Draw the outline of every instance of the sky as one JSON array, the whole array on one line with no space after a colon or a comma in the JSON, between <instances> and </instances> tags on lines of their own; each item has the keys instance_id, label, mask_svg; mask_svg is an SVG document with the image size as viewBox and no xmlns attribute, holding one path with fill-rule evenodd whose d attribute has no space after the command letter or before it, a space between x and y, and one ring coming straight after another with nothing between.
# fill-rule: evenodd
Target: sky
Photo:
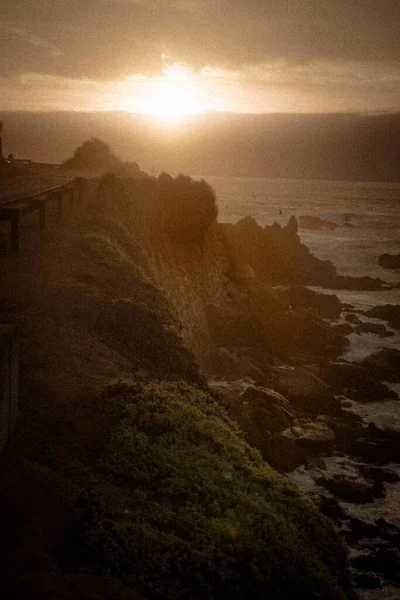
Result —
<instances>
[{"instance_id":1,"label":"sky","mask_svg":"<svg viewBox=\"0 0 400 600\"><path fill-rule=\"evenodd\" d=\"M70 110L78 111L125 110L170 118L210 110L251 113L281 112L391 111L400 109L400 0L1 0L0 23L0 110L26 110L37 111Z\"/></svg>"}]
</instances>

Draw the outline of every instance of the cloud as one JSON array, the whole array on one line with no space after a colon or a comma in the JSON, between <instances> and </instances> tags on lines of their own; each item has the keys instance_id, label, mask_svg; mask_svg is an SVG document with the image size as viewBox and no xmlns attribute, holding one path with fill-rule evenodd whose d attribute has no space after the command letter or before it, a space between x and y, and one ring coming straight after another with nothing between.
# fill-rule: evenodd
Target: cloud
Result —
<instances>
[{"instance_id":1,"label":"cloud","mask_svg":"<svg viewBox=\"0 0 400 600\"><path fill-rule=\"evenodd\" d=\"M49 51L49 52L53 57L57 57L63 55L63 52L55 46L44 39L21 29L13 26L8 25L4 23L0 23L0 29L6 34L16 37L20 40L34 46L38 48L42 48Z\"/></svg>"},{"instance_id":2,"label":"cloud","mask_svg":"<svg viewBox=\"0 0 400 600\"><path fill-rule=\"evenodd\" d=\"M291 64L340 59L382 64L395 63L400 64L400 48L397 25L400 21L400 2L396 0L294 0L145 0L35 0L2 0L2 14L9 26L0 30L3 36L11 33L23 43L48 51L48 57L36 56L35 70L42 73L110 79L125 74L159 72L162 67L160 56L162 52L197 69L207 66L237 69L278 59ZM11 72L22 73L26 68L24 51L13 44L13 54L8 53ZM63 59L55 63L54 58L62 55ZM7 52L7 44L3 43L2 52Z\"/></svg>"},{"instance_id":3,"label":"cloud","mask_svg":"<svg viewBox=\"0 0 400 600\"><path fill-rule=\"evenodd\" d=\"M233 94L252 111L259 105L284 106L284 95L291 94L291 108L310 106L312 94L331 106L330 95L341 106L348 101L352 106L357 103L357 92L364 107L368 104L397 105L396 95L400 95L400 45L398 41L398 24L400 20L400 0L34 0L2 0L2 24L0 28L0 66L2 76L17 82L25 73L35 73L52 81L94 81L107 86L131 76L155 76L161 74L166 66L178 62L201 74L229 83ZM246 89L261 97L245 100ZM268 90L272 90L280 100L274 103ZM236 101L232 95L232 108Z\"/></svg>"}]
</instances>

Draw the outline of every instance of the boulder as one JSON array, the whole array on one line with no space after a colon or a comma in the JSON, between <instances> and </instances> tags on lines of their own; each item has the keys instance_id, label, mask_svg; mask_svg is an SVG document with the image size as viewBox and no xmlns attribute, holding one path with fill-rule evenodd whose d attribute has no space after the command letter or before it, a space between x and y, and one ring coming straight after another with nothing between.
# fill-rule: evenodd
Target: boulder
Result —
<instances>
[{"instance_id":1,"label":"boulder","mask_svg":"<svg viewBox=\"0 0 400 600\"><path fill-rule=\"evenodd\" d=\"M345 316L345 320L351 323L355 324L359 324L362 322L359 316L354 313L347 313Z\"/></svg>"},{"instance_id":2,"label":"boulder","mask_svg":"<svg viewBox=\"0 0 400 600\"><path fill-rule=\"evenodd\" d=\"M338 392L343 392L352 399L364 403L374 401L384 401L382 400L397 398L397 394L388 388L388 386L372 376L369 369L363 364L355 364L344 361L331 362L324 366L323 371L323 379L332 386L332 388Z\"/></svg>"},{"instance_id":3,"label":"boulder","mask_svg":"<svg viewBox=\"0 0 400 600\"><path fill-rule=\"evenodd\" d=\"M296 443L296 441L292 436L288 436L285 432L282 432L270 437L267 441L261 451L263 458L274 468L283 473L287 473L292 471L306 462L309 456L307 450Z\"/></svg>"},{"instance_id":4,"label":"boulder","mask_svg":"<svg viewBox=\"0 0 400 600\"><path fill-rule=\"evenodd\" d=\"M347 395L352 399L362 403L375 402L379 402L392 399L398 399L397 393L392 390L385 384L376 379L370 377L365 379L359 387L355 389L347 389Z\"/></svg>"},{"instance_id":5,"label":"boulder","mask_svg":"<svg viewBox=\"0 0 400 600\"><path fill-rule=\"evenodd\" d=\"M336 389L349 388L356 388L362 384L367 375L367 371L363 366L345 361L334 361L324 365L323 372L323 377L325 381Z\"/></svg>"},{"instance_id":6,"label":"boulder","mask_svg":"<svg viewBox=\"0 0 400 600\"><path fill-rule=\"evenodd\" d=\"M335 435L331 428L329 428L324 422L311 422L293 426L289 429L287 429L281 434L288 438L293 439L296 444L309 451L314 453L323 452L328 452L332 450L335 440Z\"/></svg>"},{"instance_id":7,"label":"boulder","mask_svg":"<svg viewBox=\"0 0 400 600\"><path fill-rule=\"evenodd\" d=\"M380 306L375 306L364 314L370 317L384 320L388 322L389 326L396 329L400 329L400 305L385 304Z\"/></svg>"},{"instance_id":8,"label":"boulder","mask_svg":"<svg viewBox=\"0 0 400 600\"><path fill-rule=\"evenodd\" d=\"M389 440L385 438L378 438L372 439L368 437L361 437L356 438L348 448L348 451L351 455L373 464L380 465L395 462L400 462L400 442L395 440Z\"/></svg>"},{"instance_id":9,"label":"boulder","mask_svg":"<svg viewBox=\"0 0 400 600\"><path fill-rule=\"evenodd\" d=\"M342 476L344 475L335 475L331 478L325 477L321 477L316 480L316 483L329 491L343 501L351 503L362 504L372 502L374 498L373 491L373 485L366 480L358 478L358 479Z\"/></svg>"},{"instance_id":10,"label":"boulder","mask_svg":"<svg viewBox=\"0 0 400 600\"><path fill-rule=\"evenodd\" d=\"M388 331L384 325L375 323L368 322L364 322L355 326L354 330L357 334L366 333L371 333L383 337L389 337L394 335L394 332Z\"/></svg>"},{"instance_id":11,"label":"boulder","mask_svg":"<svg viewBox=\"0 0 400 600\"><path fill-rule=\"evenodd\" d=\"M400 476L393 470L380 467L371 466L367 465L360 465L360 471L364 477L375 482L396 483L400 481Z\"/></svg>"},{"instance_id":12,"label":"boulder","mask_svg":"<svg viewBox=\"0 0 400 600\"><path fill-rule=\"evenodd\" d=\"M345 519L346 513L340 505L336 498L329 496L324 495L320 495L318 500L316 503L318 508L323 515L331 519L336 523L340 523L341 520Z\"/></svg>"},{"instance_id":13,"label":"boulder","mask_svg":"<svg viewBox=\"0 0 400 600\"><path fill-rule=\"evenodd\" d=\"M385 348L365 358L361 363L363 367L368 369L369 372L379 379L393 383L400 383L400 350L393 348Z\"/></svg>"},{"instance_id":14,"label":"boulder","mask_svg":"<svg viewBox=\"0 0 400 600\"><path fill-rule=\"evenodd\" d=\"M322 412L329 414L337 414L341 412L340 400L336 399L327 385L313 373L306 369L301 367L296 367L291 371L287 370L283 370L279 373L277 385L277 390L283 395L288 398L295 408L299 409L315 417Z\"/></svg>"},{"instance_id":15,"label":"boulder","mask_svg":"<svg viewBox=\"0 0 400 600\"><path fill-rule=\"evenodd\" d=\"M281 296L294 308L313 309L321 318L335 319L339 318L342 308L341 302L336 295L319 293L301 286L293 286L281 293Z\"/></svg>"},{"instance_id":16,"label":"boulder","mask_svg":"<svg viewBox=\"0 0 400 600\"><path fill-rule=\"evenodd\" d=\"M352 325L349 324L351 323L342 323L332 327L339 334L347 336L348 335L352 333L353 333L353 329Z\"/></svg>"},{"instance_id":17,"label":"boulder","mask_svg":"<svg viewBox=\"0 0 400 600\"><path fill-rule=\"evenodd\" d=\"M386 269L400 269L400 254L395 255L387 253L384 253L378 257L378 261L379 265Z\"/></svg>"},{"instance_id":18,"label":"boulder","mask_svg":"<svg viewBox=\"0 0 400 600\"><path fill-rule=\"evenodd\" d=\"M246 434L247 440L249 444L262 450L267 438L272 435L284 430L291 425L292 421L295 417L295 413L289 401L283 396L274 390L249 386L246 390L239 395L236 401L232 402L228 412L230 417L237 422L240 427Z\"/></svg>"},{"instance_id":19,"label":"boulder","mask_svg":"<svg viewBox=\"0 0 400 600\"><path fill-rule=\"evenodd\" d=\"M361 539L366 538L375 538L379 536L380 530L378 526L365 522L360 519L356 518L350 518L348 524L350 531L346 532L346 540L348 544L353 544Z\"/></svg>"},{"instance_id":20,"label":"boulder","mask_svg":"<svg viewBox=\"0 0 400 600\"><path fill-rule=\"evenodd\" d=\"M368 276L361 277L343 276L337 275L323 282L323 287L333 289L363 291L376 291L386 289L390 286L386 282L378 278L372 278Z\"/></svg>"}]
</instances>

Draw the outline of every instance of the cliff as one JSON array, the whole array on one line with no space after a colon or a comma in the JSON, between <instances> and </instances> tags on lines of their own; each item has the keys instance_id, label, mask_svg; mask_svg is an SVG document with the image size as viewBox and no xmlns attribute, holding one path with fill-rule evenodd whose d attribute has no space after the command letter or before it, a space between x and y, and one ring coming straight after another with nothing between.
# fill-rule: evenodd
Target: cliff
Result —
<instances>
[{"instance_id":1,"label":"cliff","mask_svg":"<svg viewBox=\"0 0 400 600\"><path fill-rule=\"evenodd\" d=\"M19 326L21 350L21 411L16 432L3 457L2 484L9 498L2 497L2 531L1 554L4 589L26 598L138 598L137 592L148 598L236 598L247 597L344 599L352 597L345 550L334 527L251 447L218 398L209 391L205 376L251 376L264 385L276 382L276 366L289 359L299 365L314 364L321 348L334 354L340 344L314 309L295 309L272 284L289 285L292 276L286 272L280 279L278 249L276 253L273 282L256 268L263 263L248 250L245 262L238 259L238 247L243 243L242 224L234 232L217 223L212 190L187 178L136 181L105 177L83 220L63 232L50 234L45 244L21 256L19 263L6 262L2 267L2 304L5 317ZM299 249L307 262L324 267L302 249L294 231L284 231L278 235L282 251Z\"/></svg>"}]
</instances>

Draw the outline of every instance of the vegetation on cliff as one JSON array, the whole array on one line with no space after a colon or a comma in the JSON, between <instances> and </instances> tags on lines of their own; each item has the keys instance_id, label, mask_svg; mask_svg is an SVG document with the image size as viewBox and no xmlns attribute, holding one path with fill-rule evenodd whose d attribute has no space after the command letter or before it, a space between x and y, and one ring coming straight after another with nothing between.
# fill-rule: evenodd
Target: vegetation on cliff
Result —
<instances>
[{"instance_id":1,"label":"vegetation on cliff","mask_svg":"<svg viewBox=\"0 0 400 600\"><path fill-rule=\"evenodd\" d=\"M185 384L140 384L120 382L108 388L107 398L112 412L118 420L102 458L103 467L112 475L116 484L125 488L129 499L120 514L79 501L75 550L80 568L93 573L117 576L149 598L182 599L230 598L311 599L337 600L347 598L350 587L346 566L346 551L338 535L326 519L284 478L268 467L259 454L247 445L237 427L209 395Z\"/></svg>"}]
</instances>

